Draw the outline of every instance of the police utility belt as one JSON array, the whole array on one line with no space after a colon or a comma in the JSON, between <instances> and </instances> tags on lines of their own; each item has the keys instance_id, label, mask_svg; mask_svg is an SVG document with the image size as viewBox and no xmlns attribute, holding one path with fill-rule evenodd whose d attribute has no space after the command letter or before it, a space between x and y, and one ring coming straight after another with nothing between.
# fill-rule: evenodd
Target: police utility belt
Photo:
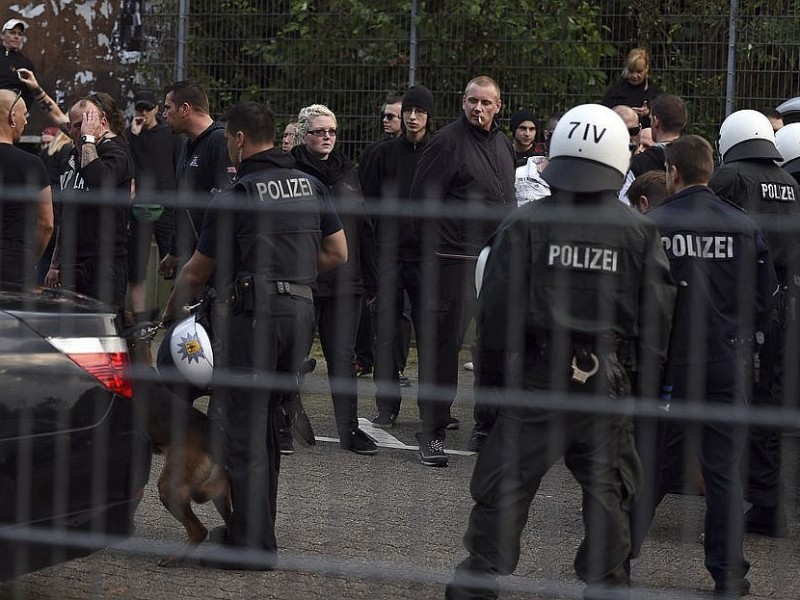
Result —
<instances>
[{"instance_id":1,"label":"police utility belt","mask_svg":"<svg viewBox=\"0 0 800 600\"><path fill-rule=\"evenodd\" d=\"M600 370L600 361L598 354L612 354L618 357L619 353L628 349L624 341L613 336L601 334L594 338L587 336L572 334L571 339L570 379L574 382L580 384L584 384ZM551 345L549 332L538 330L533 333L534 342L542 353L549 353Z\"/></svg>"},{"instance_id":2,"label":"police utility belt","mask_svg":"<svg viewBox=\"0 0 800 600\"><path fill-rule=\"evenodd\" d=\"M245 273L237 275L232 287L229 305L236 312L252 312L257 304L258 299L263 300L266 296L275 295L284 295L292 297L302 298L309 301L313 301L313 292L311 286L285 281L269 280L264 276Z\"/></svg>"}]
</instances>

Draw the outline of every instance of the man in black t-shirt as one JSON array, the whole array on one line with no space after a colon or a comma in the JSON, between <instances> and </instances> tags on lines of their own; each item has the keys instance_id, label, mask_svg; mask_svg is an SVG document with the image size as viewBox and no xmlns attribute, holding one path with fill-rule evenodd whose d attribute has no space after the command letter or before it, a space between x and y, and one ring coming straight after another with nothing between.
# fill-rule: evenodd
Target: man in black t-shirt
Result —
<instances>
[{"instance_id":1,"label":"man in black t-shirt","mask_svg":"<svg viewBox=\"0 0 800 600\"><path fill-rule=\"evenodd\" d=\"M48 242L53 230L53 212L51 190L47 171L41 159L14 146L20 139L24 128L27 123L25 101L16 93L10 90L0 90L0 188L4 189L0 203L0 285L10 283L19 285L32 284L35 280L35 264Z\"/></svg>"},{"instance_id":2,"label":"man in black t-shirt","mask_svg":"<svg viewBox=\"0 0 800 600\"><path fill-rule=\"evenodd\" d=\"M177 167L178 191L182 192L177 201L187 200L186 192L197 192L193 195L191 206L175 206L175 228L169 252L161 261L158 271L165 277L173 276L180 260L186 261L195 249L207 206L214 194L228 187L235 172L228 155L225 142L223 126L215 122L210 115L208 96L199 84L189 81L180 81L166 87L163 116L172 133L187 135L188 142L180 156Z\"/></svg>"},{"instance_id":3,"label":"man in black t-shirt","mask_svg":"<svg viewBox=\"0 0 800 600\"><path fill-rule=\"evenodd\" d=\"M135 176L135 190L129 232L129 294L135 322L142 322L151 317L145 313L146 299L146 269L150 253L151 239L155 237L160 261L169 253L175 224L174 206L164 204L164 196L174 194L177 187L176 167L181 149L178 136L172 133L166 123L158 117L158 103L152 91L143 90L136 94L134 101L135 115L126 133L134 164Z\"/></svg>"},{"instance_id":4,"label":"man in black t-shirt","mask_svg":"<svg viewBox=\"0 0 800 600\"><path fill-rule=\"evenodd\" d=\"M127 144L112 131L109 119L116 114L117 108L112 98L106 94L93 94L76 102L69 111L69 130L77 151L70 157L68 169L62 176L62 191L65 202L50 270L45 279L45 285L64 287L96 298L120 309L124 308L127 279L127 233L131 184L133 177L133 166ZM80 202L70 202L70 198L80 198Z\"/></svg>"}]
</instances>

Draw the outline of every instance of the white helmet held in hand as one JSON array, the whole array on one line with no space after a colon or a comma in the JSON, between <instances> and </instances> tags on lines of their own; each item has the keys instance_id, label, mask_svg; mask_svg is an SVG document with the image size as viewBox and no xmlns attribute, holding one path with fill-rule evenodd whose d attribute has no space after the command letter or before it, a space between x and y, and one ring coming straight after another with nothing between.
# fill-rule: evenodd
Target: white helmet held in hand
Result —
<instances>
[{"instance_id":1,"label":"white helmet held in hand","mask_svg":"<svg viewBox=\"0 0 800 600\"><path fill-rule=\"evenodd\" d=\"M551 136L549 162L541 177L552 187L574 192L593 192L609 190L617 191L622 187L631 159L630 135L622 118L610 108L597 104L584 104L576 107L566 112L559 121Z\"/></svg>"},{"instance_id":2,"label":"white helmet held in hand","mask_svg":"<svg viewBox=\"0 0 800 600\"><path fill-rule=\"evenodd\" d=\"M157 354L156 366L168 387L174 391L181 390L181 395L186 395L186 400L190 402L195 398L208 393L208 387L211 381L214 363L212 344L206 328L197 320L197 316L193 314L175 323L166 333Z\"/></svg>"},{"instance_id":3,"label":"white helmet held in hand","mask_svg":"<svg viewBox=\"0 0 800 600\"><path fill-rule=\"evenodd\" d=\"M777 163L787 171L793 174L800 172L800 122L795 122L784 126L775 133L775 141L777 149L781 155L783 159Z\"/></svg>"},{"instance_id":4,"label":"white helmet held in hand","mask_svg":"<svg viewBox=\"0 0 800 600\"><path fill-rule=\"evenodd\" d=\"M775 135L769 119L763 114L754 110L741 110L733 113L724 120L720 128L718 147L723 162L728 162L746 159L762 159L783 160L775 145Z\"/></svg>"}]
</instances>

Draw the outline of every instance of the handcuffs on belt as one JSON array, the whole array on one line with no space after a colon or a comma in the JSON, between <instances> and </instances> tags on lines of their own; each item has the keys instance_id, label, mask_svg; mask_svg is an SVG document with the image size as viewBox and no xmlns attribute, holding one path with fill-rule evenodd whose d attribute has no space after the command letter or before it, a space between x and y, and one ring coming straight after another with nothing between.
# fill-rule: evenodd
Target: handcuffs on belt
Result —
<instances>
[{"instance_id":1,"label":"handcuffs on belt","mask_svg":"<svg viewBox=\"0 0 800 600\"><path fill-rule=\"evenodd\" d=\"M587 371L582 370L577 363L577 355L574 355L571 363L572 373L571 379L576 382L581 384L585 384L587 380L596 374L599 369L599 360L595 354L590 352L588 358L590 358L592 362L591 368Z\"/></svg>"}]
</instances>

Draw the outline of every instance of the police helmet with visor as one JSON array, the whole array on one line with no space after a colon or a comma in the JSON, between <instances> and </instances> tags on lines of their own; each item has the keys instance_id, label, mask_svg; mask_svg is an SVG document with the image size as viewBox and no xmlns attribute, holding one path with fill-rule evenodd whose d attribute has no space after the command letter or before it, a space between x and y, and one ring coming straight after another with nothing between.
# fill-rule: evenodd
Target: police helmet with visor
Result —
<instances>
[{"instance_id":1,"label":"police helmet with visor","mask_svg":"<svg viewBox=\"0 0 800 600\"><path fill-rule=\"evenodd\" d=\"M775 134L775 141L776 147L783 159L777 163L790 173L795 174L800 173L800 122L787 125L778 130Z\"/></svg>"},{"instance_id":2,"label":"police helmet with visor","mask_svg":"<svg viewBox=\"0 0 800 600\"><path fill-rule=\"evenodd\" d=\"M772 125L767 117L759 111L746 109L734 112L725 119L721 125L718 143L718 149L723 162L750 159L762 159L783 160L775 145L775 135Z\"/></svg>"},{"instance_id":3,"label":"police helmet with visor","mask_svg":"<svg viewBox=\"0 0 800 600\"><path fill-rule=\"evenodd\" d=\"M630 163L631 153L629 133L624 121L619 115L609 108L598 104L584 104L567 111L558 122L550 138L549 162L541 177L552 187L568 191L582 193L617 190L621 188Z\"/></svg>"}]
</instances>

